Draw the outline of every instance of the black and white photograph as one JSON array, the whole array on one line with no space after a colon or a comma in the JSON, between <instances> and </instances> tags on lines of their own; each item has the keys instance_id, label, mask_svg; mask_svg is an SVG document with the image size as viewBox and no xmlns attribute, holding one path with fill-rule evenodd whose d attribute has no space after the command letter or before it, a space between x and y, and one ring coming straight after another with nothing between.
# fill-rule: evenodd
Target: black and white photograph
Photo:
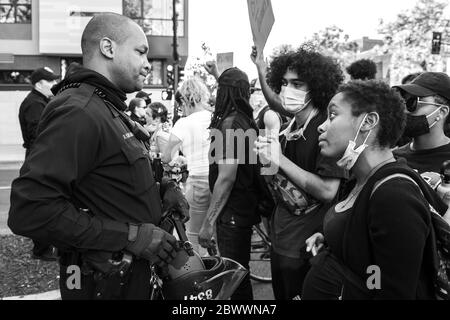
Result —
<instances>
[{"instance_id":1,"label":"black and white photograph","mask_svg":"<svg viewBox=\"0 0 450 320\"><path fill-rule=\"evenodd\" d=\"M450 0L65 0L0 0L0 297L0 301L89 300L136 300L152 302L171 319L231 318L241 316L274 319L285 313L295 314L305 301L394 300L450 300Z\"/></svg>"}]
</instances>

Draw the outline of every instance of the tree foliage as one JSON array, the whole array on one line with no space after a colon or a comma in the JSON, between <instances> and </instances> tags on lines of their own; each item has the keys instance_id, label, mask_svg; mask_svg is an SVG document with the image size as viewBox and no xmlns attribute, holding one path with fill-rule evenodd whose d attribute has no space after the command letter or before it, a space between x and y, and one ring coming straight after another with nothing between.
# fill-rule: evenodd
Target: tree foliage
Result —
<instances>
[{"instance_id":1,"label":"tree foliage","mask_svg":"<svg viewBox=\"0 0 450 320\"><path fill-rule=\"evenodd\" d=\"M386 22L380 19L379 33L385 36L385 46L376 49L379 53L392 54L390 70L391 83L400 83L401 79L408 74L420 71L444 71L445 67L445 58L442 53L445 47L441 47L441 55L432 55L431 51L432 35L433 31L442 33L444 41L450 42L450 20L444 17L443 12L448 5L448 1L436 0L418 0L414 7L399 14L394 22Z\"/></svg>"},{"instance_id":2,"label":"tree foliage","mask_svg":"<svg viewBox=\"0 0 450 320\"><path fill-rule=\"evenodd\" d=\"M345 33L343 29L335 25L332 25L318 32L314 33L312 37L307 40L306 44L309 45L325 55L331 56L337 60L343 69L356 60L359 47L358 42L350 40L349 35Z\"/></svg>"},{"instance_id":3,"label":"tree foliage","mask_svg":"<svg viewBox=\"0 0 450 320\"><path fill-rule=\"evenodd\" d=\"M191 76L198 76L205 82L211 94L215 90L216 81L214 77L208 73L204 67L205 63L210 60L215 60L210 48L204 41L201 46L203 54L201 57L193 57L186 66L185 69L186 75Z\"/></svg>"}]
</instances>

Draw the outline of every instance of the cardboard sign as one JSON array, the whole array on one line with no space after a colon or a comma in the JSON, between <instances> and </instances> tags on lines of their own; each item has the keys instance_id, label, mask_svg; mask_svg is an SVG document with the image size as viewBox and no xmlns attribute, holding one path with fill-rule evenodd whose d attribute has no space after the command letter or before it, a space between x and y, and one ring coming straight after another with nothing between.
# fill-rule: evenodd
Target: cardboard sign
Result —
<instances>
[{"instance_id":1,"label":"cardboard sign","mask_svg":"<svg viewBox=\"0 0 450 320\"><path fill-rule=\"evenodd\" d=\"M274 15L271 3L271 0L247 0L250 21L253 37L253 41L259 52L262 52L264 48L270 33L273 25L275 21Z\"/></svg>"},{"instance_id":2,"label":"cardboard sign","mask_svg":"<svg viewBox=\"0 0 450 320\"><path fill-rule=\"evenodd\" d=\"M224 71L234 66L233 60L234 56L234 54L233 52L229 52L227 53L218 53L216 59L217 63L217 67L220 75L223 71Z\"/></svg>"}]
</instances>

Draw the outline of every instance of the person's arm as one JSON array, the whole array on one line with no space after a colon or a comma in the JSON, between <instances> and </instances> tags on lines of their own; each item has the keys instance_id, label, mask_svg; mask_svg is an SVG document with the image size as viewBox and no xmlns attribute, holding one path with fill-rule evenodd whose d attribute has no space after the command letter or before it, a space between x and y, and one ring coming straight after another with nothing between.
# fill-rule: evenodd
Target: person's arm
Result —
<instances>
[{"instance_id":1,"label":"person's arm","mask_svg":"<svg viewBox=\"0 0 450 320\"><path fill-rule=\"evenodd\" d=\"M14 233L44 242L51 243L58 247L63 247L112 251L121 251L128 243L128 224L105 218L100 218L81 211L72 202L74 195L74 187L96 166L98 151L101 147L101 132L97 121L82 108L66 104L50 111L41 121L40 133L31 152L20 171L20 177L13 181L11 191L11 203L8 220L8 225Z\"/></svg>"},{"instance_id":2,"label":"person's arm","mask_svg":"<svg viewBox=\"0 0 450 320\"><path fill-rule=\"evenodd\" d=\"M300 188L320 201L327 202L331 202L335 197L338 191L341 179L324 177L304 170L296 165L282 154L280 157L280 167L290 180L296 184Z\"/></svg>"},{"instance_id":3,"label":"person's arm","mask_svg":"<svg viewBox=\"0 0 450 320\"><path fill-rule=\"evenodd\" d=\"M271 109L281 114L288 116L292 116L283 108L281 100L278 94L275 93L269 86L266 81L267 64L264 59L263 53L258 52L255 46L252 47L251 59L257 68L258 76L261 85L261 89L265 98Z\"/></svg>"},{"instance_id":4,"label":"person's arm","mask_svg":"<svg viewBox=\"0 0 450 320\"><path fill-rule=\"evenodd\" d=\"M204 66L205 70L210 74L218 81L218 80L220 76L217 65L215 61L207 61Z\"/></svg>"},{"instance_id":5,"label":"person's arm","mask_svg":"<svg viewBox=\"0 0 450 320\"><path fill-rule=\"evenodd\" d=\"M218 165L218 177L214 185L214 189L211 197L211 201L201 228L199 234L199 242L201 246L207 248L212 246L211 240L213 233L215 223L220 213L221 213L225 206L231 193L237 174L238 164L227 164L223 163Z\"/></svg>"},{"instance_id":6,"label":"person's arm","mask_svg":"<svg viewBox=\"0 0 450 320\"><path fill-rule=\"evenodd\" d=\"M179 150L182 143L182 141L176 136L172 133L169 138L169 140L165 149L162 154L162 162L165 163L169 163L175 158L178 153Z\"/></svg>"},{"instance_id":7,"label":"person's arm","mask_svg":"<svg viewBox=\"0 0 450 320\"><path fill-rule=\"evenodd\" d=\"M273 137L266 138L264 137L259 137L255 144L256 150L255 150L260 156L263 163L270 163L276 167L281 168L288 178L300 188L318 200L325 202L331 202L335 197L338 191L340 183L340 178L327 177L306 171L295 164L282 154L281 150L281 146L278 140Z\"/></svg>"},{"instance_id":8,"label":"person's arm","mask_svg":"<svg viewBox=\"0 0 450 320\"><path fill-rule=\"evenodd\" d=\"M368 216L369 231L374 258L374 264L380 268L381 274L381 290L375 290L375 299L415 299L416 292L424 257L424 250L430 227L426 222L429 214L426 202L415 184L405 179L393 179L384 183L374 192L370 201Z\"/></svg>"}]
</instances>

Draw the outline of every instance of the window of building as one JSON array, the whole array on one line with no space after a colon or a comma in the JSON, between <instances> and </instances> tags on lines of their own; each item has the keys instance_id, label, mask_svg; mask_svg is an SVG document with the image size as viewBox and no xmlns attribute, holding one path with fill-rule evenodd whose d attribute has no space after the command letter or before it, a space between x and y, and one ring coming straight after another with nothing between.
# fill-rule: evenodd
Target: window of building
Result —
<instances>
[{"instance_id":1,"label":"window of building","mask_svg":"<svg viewBox=\"0 0 450 320\"><path fill-rule=\"evenodd\" d=\"M31 0L12 0L10 1L0 0L0 23L31 23L32 18L31 11Z\"/></svg>"},{"instance_id":2,"label":"window of building","mask_svg":"<svg viewBox=\"0 0 450 320\"><path fill-rule=\"evenodd\" d=\"M31 83L30 78L31 74L34 70L0 70L0 85L27 85Z\"/></svg>"},{"instance_id":3,"label":"window of building","mask_svg":"<svg viewBox=\"0 0 450 320\"><path fill-rule=\"evenodd\" d=\"M173 0L123 0L123 14L135 20L144 30L147 35L160 36L173 36L173 23L172 19L173 15ZM184 0L176 0L176 10L178 15L177 22L177 36L184 37Z\"/></svg>"},{"instance_id":4,"label":"window of building","mask_svg":"<svg viewBox=\"0 0 450 320\"><path fill-rule=\"evenodd\" d=\"M163 84L163 60L150 60L151 67L151 71L145 82L146 87L147 86L162 86Z\"/></svg>"}]
</instances>

